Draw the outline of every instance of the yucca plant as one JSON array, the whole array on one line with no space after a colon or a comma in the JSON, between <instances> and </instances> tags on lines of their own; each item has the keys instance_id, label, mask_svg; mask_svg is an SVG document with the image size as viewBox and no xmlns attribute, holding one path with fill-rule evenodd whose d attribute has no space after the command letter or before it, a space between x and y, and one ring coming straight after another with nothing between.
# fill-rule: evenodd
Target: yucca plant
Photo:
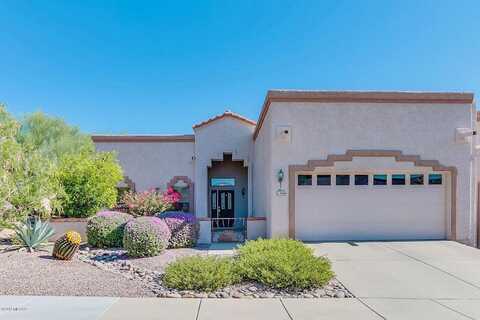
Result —
<instances>
[{"instance_id":1,"label":"yucca plant","mask_svg":"<svg viewBox=\"0 0 480 320\"><path fill-rule=\"evenodd\" d=\"M16 225L14 229L16 233L17 238L19 242L19 247L25 247L29 252L33 252L43 246L54 233L55 233L52 227L47 222L43 222L37 217L33 218L27 219L25 223L20 225Z\"/></svg>"}]
</instances>

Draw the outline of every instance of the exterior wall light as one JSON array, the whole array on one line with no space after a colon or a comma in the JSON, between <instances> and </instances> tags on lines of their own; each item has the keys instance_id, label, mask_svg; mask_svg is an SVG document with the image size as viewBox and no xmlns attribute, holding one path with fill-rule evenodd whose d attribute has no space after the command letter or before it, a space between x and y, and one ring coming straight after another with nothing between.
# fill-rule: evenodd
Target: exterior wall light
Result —
<instances>
[{"instance_id":1,"label":"exterior wall light","mask_svg":"<svg viewBox=\"0 0 480 320\"><path fill-rule=\"evenodd\" d=\"M279 196L283 196L287 194L285 190L282 189L282 183L284 179L284 173L283 169L279 169L277 173L277 180L279 183L279 188L276 192L277 195Z\"/></svg>"},{"instance_id":2,"label":"exterior wall light","mask_svg":"<svg viewBox=\"0 0 480 320\"><path fill-rule=\"evenodd\" d=\"M277 179L279 183L280 187L281 190L282 188L282 183L284 179L284 174L283 169L279 169L279 171L277 173Z\"/></svg>"}]
</instances>

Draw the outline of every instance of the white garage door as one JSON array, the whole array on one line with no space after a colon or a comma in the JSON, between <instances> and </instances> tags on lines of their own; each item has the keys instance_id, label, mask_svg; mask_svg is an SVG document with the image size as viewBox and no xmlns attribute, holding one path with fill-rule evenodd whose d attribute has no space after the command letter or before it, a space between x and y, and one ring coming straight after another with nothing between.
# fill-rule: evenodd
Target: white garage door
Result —
<instances>
[{"instance_id":1,"label":"white garage door","mask_svg":"<svg viewBox=\"0 0 480 320\"><path fill-rule=\"evenodd\" d=\"M300 174L296 176L295 205L295 230L296 238L305 241L360 240L389 240L446 239L446 187L445 178L442 174L436 173L361 174L336 173L332 174L320 174Z\"/></svg>"}]
</instances>

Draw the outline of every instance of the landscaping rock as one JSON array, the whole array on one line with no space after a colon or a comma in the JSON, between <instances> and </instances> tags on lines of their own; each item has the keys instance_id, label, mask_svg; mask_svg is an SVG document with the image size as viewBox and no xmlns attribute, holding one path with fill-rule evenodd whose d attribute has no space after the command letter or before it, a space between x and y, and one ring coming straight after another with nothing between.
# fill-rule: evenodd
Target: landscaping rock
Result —
<instances>
[{"instance_id":1,"label":"landscaping rock","mask_svg":"<svg viewBox=\"0 0 480 320\"><path fill-rule=\"evenodd\" d=\"M253 282L239 284L222 289L213 293L198 292L189 290L179 291L164 287L162 283L163 271L151 270L148 268L148 264L140 264L145 268L139 268L133 263L124 259L129 259L125 254L125 250L117 249L112 250L104 249L88 249L82 248L78 253L77 257L79 260L110 272L119 274L127 279L140 283L145 287L152 291L155 296L165 298L218 298L222 299L226 298L247 299L260 298L258 299L275 298L301 298L305 299L320 298L349 298L354 296L336 279L332 279L327 285L322 288L307 290L284 290L269 288L261 284Z\"/></svg>"}]
</instances>

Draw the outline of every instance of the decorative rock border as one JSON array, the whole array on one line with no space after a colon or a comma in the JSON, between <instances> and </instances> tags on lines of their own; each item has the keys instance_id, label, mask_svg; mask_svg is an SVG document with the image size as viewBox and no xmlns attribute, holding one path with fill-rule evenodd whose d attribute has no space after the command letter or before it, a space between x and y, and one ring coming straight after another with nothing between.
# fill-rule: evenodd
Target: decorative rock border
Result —
<instances>
[{"instance_id":1,"label":"decorative rock border","mask_svg":"<svg viewBox=\"0 0 480 320\"><path fill-rule=\"evenodd\" d=\"M128 261L125 250L120 249L116 250L91 250L84 248L79 251L77 256L79 260L97 267L103 270L119 274L133 281L138 281L151 290L159 297L166 298L352 298L354 296L341 282L334 278L327 285L322 288L307 290L282 290L269 288L259 283L242 283L210 293L200 292L185 290L178 290L166 288L162 284L163 272L148 270L136 267Z\"/></svg>"}]
</instances>

